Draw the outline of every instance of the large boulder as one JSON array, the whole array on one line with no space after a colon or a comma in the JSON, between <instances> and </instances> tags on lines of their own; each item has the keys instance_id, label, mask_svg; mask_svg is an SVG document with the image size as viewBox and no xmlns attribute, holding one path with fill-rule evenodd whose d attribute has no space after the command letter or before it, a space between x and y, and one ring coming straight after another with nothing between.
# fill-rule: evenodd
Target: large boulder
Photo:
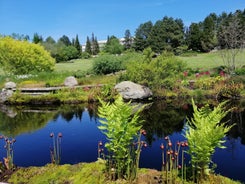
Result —
<instances>
[{"instance_id":1,"label":"large boulder","mask_svg":"<svg viewBox=\"0 0 245 184\"><path fill-rule=\"evenodd\" d=\"M13 91L8 89L3 89L0 93L0 104L1 104L5 103L8 99L9 98L13 95Z\"/></svg>"},{"instance_id":2,"label":"large boulder","mask_svg":"<svg viewBox=\"0 0 245 184\"><path fill-rule=\"evenodd\" d=\"M16 89L16 83L9 81L11 82L6 82L4 86L5 89L10 90Z\"/></svg>"},{"instance_id":3,"label":"large boulder","mask_svg":"<svg viewBox=\"0 0 245 184\"><path fill-rule=\"evenodd\" d=\"M73 87L77 85L78 85L78 83L75 77L74 76L70 76L66 78L64 82L64 85L68 87Z\"/></svg>"},{"instance_id":4,"label":"large boulder","mask_svg":"<svg viewBox=\"0 0 245 184\"><path fill-rule=\"evenodd\" d=\"M146 99L152 96L152 91L147 87L134 83L130 81L124 81L120 83L118 83L115 87L116 91L120 94L121 94L124 99L129 100L139 100Z\"/></svg>"}]
</instances>

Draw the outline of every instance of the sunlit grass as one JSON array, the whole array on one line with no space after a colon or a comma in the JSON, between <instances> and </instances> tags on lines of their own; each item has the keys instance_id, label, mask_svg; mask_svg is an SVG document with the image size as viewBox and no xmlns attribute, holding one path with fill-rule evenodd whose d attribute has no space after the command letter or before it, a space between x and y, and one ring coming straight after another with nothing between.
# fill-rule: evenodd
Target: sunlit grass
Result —
<instances>
[{"instance_id":1,"label":"sunlit grass","mask_svg":"<svg viewBox=\"0 0 245 184\"><path fill-rule=\"evenodd\" d=\"M221 56L220 51L216 51L218 52L202 53L195 55L197 56L193 56L183 57L179 56L182 60L186 62L188 67L195 69L197 68L204 69L210 69L221 66L225 66L225 64ZM237 61L236 66L239 67L245 65L245 52L244 52L237 54L236 61Z\"/></svg>"},{"instance_id":2,"label":"sunlit grass","mask_svg":"<svg viewBox=\"0 0 245 184\"><path fill-rule=\"evenodd\" d=\"M77 60L73 60L68 62L61 63L57 63L55 66L55 70L56 72L71 71L80 71L84 72L90 70L92 67L93 59L75 59Z\"/></svg>"}]
</instances>

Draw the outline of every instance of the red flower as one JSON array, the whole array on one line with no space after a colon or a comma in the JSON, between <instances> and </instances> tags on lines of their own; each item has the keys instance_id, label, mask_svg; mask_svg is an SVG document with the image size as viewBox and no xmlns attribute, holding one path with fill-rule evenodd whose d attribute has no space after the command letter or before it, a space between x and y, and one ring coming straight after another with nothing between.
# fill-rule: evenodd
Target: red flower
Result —
<instances>
[{"instance_id":1,"label":"red flower","mask_svg":"<svg viewBox=\"0 0 245 184\"><path fill-rule=\"evenodd\" d=\"M164 148L164 145L162 144L161 143L160 147L163 151Z\"/></svg>"},{"instance_id":2,"label":"red flower","mask_svg":"<svg viewBox=\"0 0 245 184\"><path fill-rule=\"evenodd\" d=\"M142 129L141 132L141 134L145 136L147 134L146 131L147 130Z\"/></svg>"},{"instance_id":3,"label":"red flower","mask_svg":"<svg viewBox=\"0 0 245 184\"><path fill-rule=\"evenodd\" d=\"M188 142L186 142L184 143L186 147L188 146Z\"/></svg>"},{"instance_id":4,"label":"red flower","mask_svg":"<svg viewBox=\"0 0 245 184\"><path fill-rule=\"evenodd\" d=\"M101 146L103 145L102 141L99 141L98 145Z\"/></svg>"}]
</instances>

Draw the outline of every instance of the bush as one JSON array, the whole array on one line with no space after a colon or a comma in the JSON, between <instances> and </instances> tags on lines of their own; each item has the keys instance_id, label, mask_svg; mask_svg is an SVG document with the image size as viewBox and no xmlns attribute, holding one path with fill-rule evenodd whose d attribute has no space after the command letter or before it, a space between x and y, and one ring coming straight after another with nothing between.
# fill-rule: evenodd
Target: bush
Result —
<instances>
[{"instance_id":1,"label":"bush","mask_svg":"<svg viewBox=\"0 0 245 184\"><path fill-rule=\"evenodd\" d=\"M39 72L46 71L53 71L54 69L55 61L50 55L41 45L30 43L26 41L23 41L15 40L9 37L2 37L4 38L0 38L0 63L5 71L8 72L15 74L26 74Z\"/></svg>"},{"instance_id":2,"label":"bush","mask_svg":"<svg viewBox=\"0 0 245 184\"><path fill-rule=\"evenodd\" d=\"M92 71L96 74L106 74L113 73L119 71L123 69L122 65L122 61L119 56L107 55L103 55L95 59L92 67Z\"/></svg>"},{"instance_id":3,"label":"bush","mask_svg":"<svg viewBox=\"0 0 245 184\"><path fill-rule=\"evenodd\" d=\"M236 68L235 73L238 75L245 75L245 66L242 67L237 69Z\"/></svg>"},{"instance_id":4,"label":"bush","mask_svg":"<svg viewBox=\"0 0 245 184\"><path fill-rule=\"evenodd\" d=\"M137 83L143 84L149 86L153 88L165 88L170 89L175 82L178 78L178 76L180 77L185 69L185 63L184 63L172 54L170 53L163 53L163 54L153 59L149 57L148 58L149 54L146 55L139 60L138 61L130 62L127 66L127 72L120 78L126 80L124 79L130 80Z\"/></svg>"},{"instance_id":5,"label":"bush","mask_svg":"<svg viewBox=\"0 0 245 184\"><path fill-rule=\"evenodd\" d=\"M58 53L55 57L57 62L68 61L70 60L79 58L79 53L75 47L73 46L64 46L58 49Z\"/></svg>"}]
</instances>

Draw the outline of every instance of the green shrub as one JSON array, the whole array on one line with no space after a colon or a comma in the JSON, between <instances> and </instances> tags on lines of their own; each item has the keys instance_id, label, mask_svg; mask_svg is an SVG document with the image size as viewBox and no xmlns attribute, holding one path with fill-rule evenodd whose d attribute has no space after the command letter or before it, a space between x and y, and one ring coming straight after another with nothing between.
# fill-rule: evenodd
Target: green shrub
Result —
<instances>
[{"instance_id":1,"label":"green shrub","mask_svg":"<svg viewBox=\"0 0 245 184\"><path fill-rule=\"evenodd\" d=\"M113 73L119 71L123 69L122 65L122 61L121 61L119 56L109 55L103 55L95 59L92 67L92 71L96 74L106 74Z\"/></svg>"},{"instance_id":2,"label":"green shrub","mask_svg":"<svg viewBox=\"0 0 245 184\"><path fill-rule=\"evenodd\" d=\"M238 75L245 75L245 66L244 66L240 68L237 68L235 71L235 73Z\"/></svg>"},{"instance_id":3,"label":"green shrub","mask_svg":"<svg viewBox=\"0 0 245 184\"><path fill-rule=\"evenodd\" d=\"M163 88L172 89L172 86L185 69L185 63L180 60L172 54L170 53L164 53L156 58L153 59L148 57L150 53L146 52L148 53L138 61L128 63L127 67L127 71L122 77L121 75L121 79L125 79L130 80L137 83L143 84L149 86L153 89L154 88Z\"/></svg>"},{"instance_id":4,"label":"green shrub","mask_svg":"<svg viewBox=\"0 0 245 184\"><path fill-rule=\"evenodd\" d=\"M15 74L27 74L46 71L53 71L54 69L55 61L50 55L41 45L30 43L26 41L23 41L15 40L9 37L2 37L4 38L0 38L0 64L4 70L5 72L9 72Z\"/></svg>"}]
</instances>

